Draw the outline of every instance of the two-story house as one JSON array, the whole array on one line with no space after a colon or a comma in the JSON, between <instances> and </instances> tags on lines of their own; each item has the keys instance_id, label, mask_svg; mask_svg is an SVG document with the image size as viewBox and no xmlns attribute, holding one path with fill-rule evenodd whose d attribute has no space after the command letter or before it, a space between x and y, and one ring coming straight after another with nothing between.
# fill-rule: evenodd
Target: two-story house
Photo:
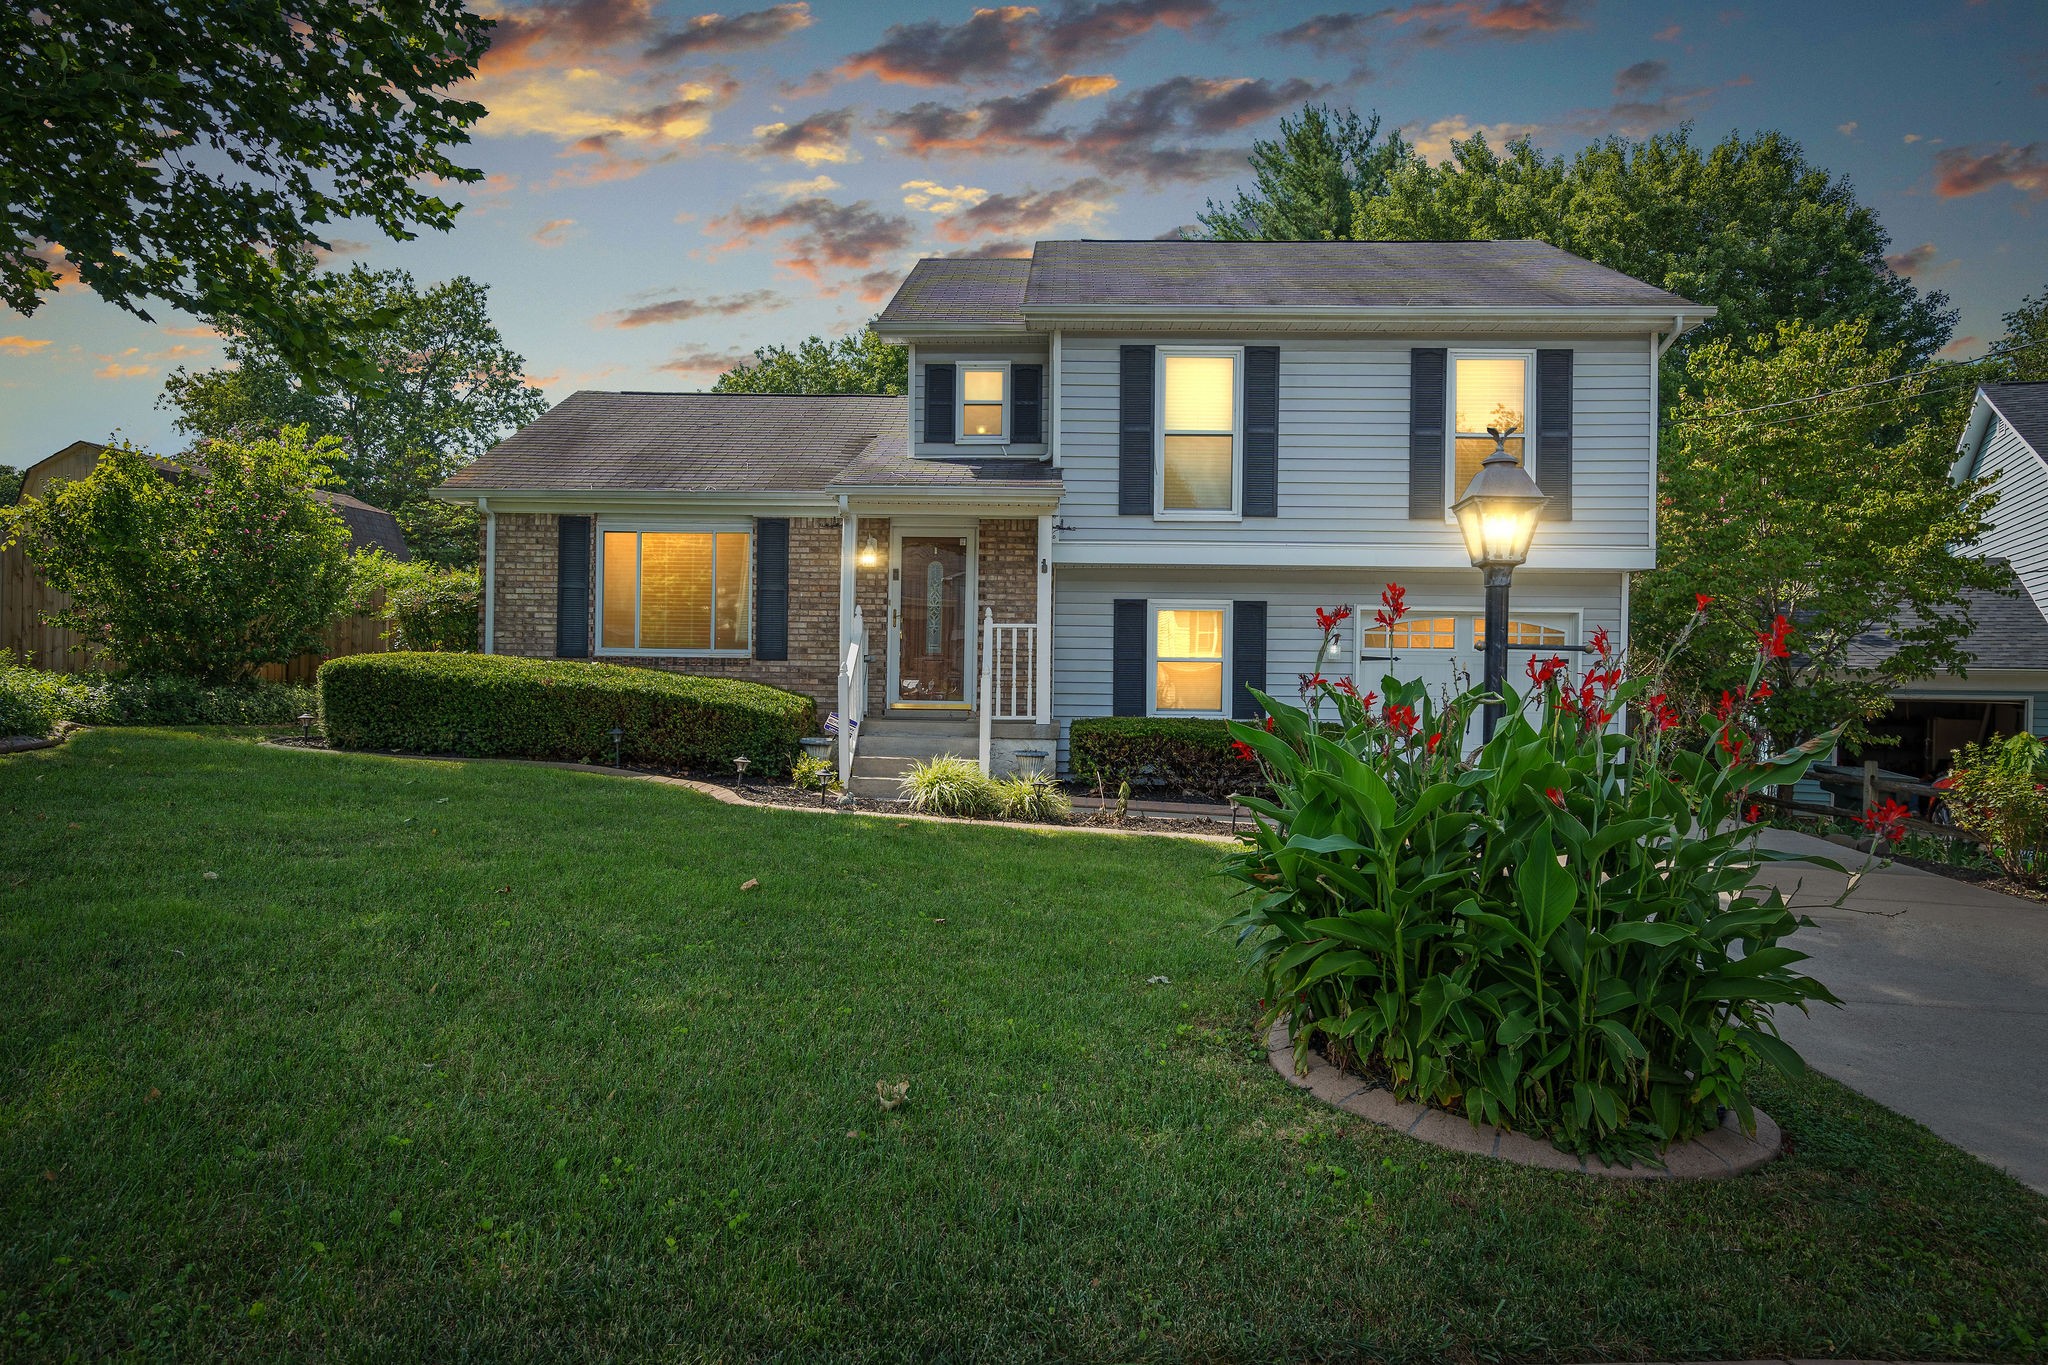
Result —
<instances>
[{"instance_id":1,"label":"two-story house","mask_svg":"<svg viewBox=\"0 0 2048 1365\"><path fill-rule=\"evenodd\" d=\"M1291 697L1321 643L1314 608L1354 605L1333 670L1375 685L1388 660L1437 683L1480 670L1482 591L1449 510L1493 445L1487 427L1513 427L1507 443L1551 499L1527 564L1514 578L1513 644L1574 646L1598 627L1626 643L1629 574L1655 565L1657 358L1711 310L1538 242L1267 243L1047 241L1028 259L925 259L912 270L875 325L910 351L908 398L579 392L452 478L440 491L485 513L486 650L599 659L758 679L809 693L857 728L856 791L888 796L904 759L950 749L1005 768L1019 750L1055 749L1073 718L1098 715L1253 716L1248 686ZM1404 585L1412 613L1390 640L1369 621L1385 583Z\"/></svg>"}]
</instances>

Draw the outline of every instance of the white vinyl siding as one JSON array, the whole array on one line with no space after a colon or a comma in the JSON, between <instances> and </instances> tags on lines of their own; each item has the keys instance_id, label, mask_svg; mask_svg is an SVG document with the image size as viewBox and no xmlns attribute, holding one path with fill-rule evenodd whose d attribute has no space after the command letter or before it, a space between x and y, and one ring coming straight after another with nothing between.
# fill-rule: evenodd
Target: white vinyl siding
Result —
<instances>
[{"instance_id":1,"label":"white vinyl siding","mask_svg":"<svg viewBox=\"0 0 2048 1365\"><path fill-rule=\"evenodd\" d=\"M2030 597L2048 615L2048 467L2001 418L1994 418L1992 430L1987 434L1977 473L1985 477L1996 475L1997 504L1988 518L1994 528L1981 540L1977 553L1987 557L2008 559Z\"/></svg>"},{"instance_id":2,"label":"white vinyl siding","mask_svg":"<svg viewBox=\"0 0 2048 1365\"><path fill-rule=\"evenodd\" d=\"M1206 336L1198 338L1064 334L1061 360L1062 562L1086 561L1093 546L1271 546L1274 564L1302 563L1298 550L1325 551L1359 565L1417 563L1414 551L1427 551L1432 564L1463 565L1466 559L1454 524L1409 519L1409 348L1448 344L1439 339ZM1278 473L1280 517L1218 524L1119 516L1119 345L1127 343L1178 345L1269 344L1280 348ZM1649 345L1647 335L1490 338L1470 349L1530 351L1554 347L1574 350L1574 519L1538 528L1531 568L1571 568L1580 552L1631 552L1647 563L1652 542L1653 470Z\"/></svg>"}]
</instances>

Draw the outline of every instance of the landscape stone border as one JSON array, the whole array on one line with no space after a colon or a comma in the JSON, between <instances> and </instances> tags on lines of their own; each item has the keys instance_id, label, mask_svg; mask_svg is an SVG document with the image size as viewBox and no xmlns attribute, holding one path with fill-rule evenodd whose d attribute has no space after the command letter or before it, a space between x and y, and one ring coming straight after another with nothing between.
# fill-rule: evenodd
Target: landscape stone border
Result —
<instances>
[{"instance_id":1,"label":"landscape stone border","mask_svg":"<svg viewBox=\"0 0 2048 1365\"><path fill-rule=\"evenodd\" d=\"M1345 1112L1447 1150L1489 1157L1539 1169L1570 1171L1611 1178L1641 1180L1727 1179L1760 1169L1782 1154L1783 1140L1779 1126L1761 1110L1754 1110L1756 1134L1745 1134L1734 1111L1724 1112L1721 1127L1665 1151L1663 1168L1640 1164L1617 1165L1560 1151L1547 1141L1481 1124L1428 1106L1399 1100L1391 1092L1335 1066L1311 1049L1306 1075L1295 1073L1293 1044L1285 1021L1277 1021L1267 1035L1268 1061L1288 1083Z\"/></svg>"}]
</instances>

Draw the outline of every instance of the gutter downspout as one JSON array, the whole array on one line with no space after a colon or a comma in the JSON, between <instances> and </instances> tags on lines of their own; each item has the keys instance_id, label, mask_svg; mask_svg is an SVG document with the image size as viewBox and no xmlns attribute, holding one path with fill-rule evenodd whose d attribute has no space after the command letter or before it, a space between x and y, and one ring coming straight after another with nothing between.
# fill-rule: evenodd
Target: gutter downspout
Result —
<instances>
[{"instance_id":1,"label":"gutter downspout","mask_svg":"<svg viewBox=\"0 0 2048 1365\"><path fill-rule=\"evenodd\" d=\"M482 626L482 652L488 655L494 653L496 584L495 563L496 517L488 505L488 497L478 497L477 506L485 515L485 549L484 600Z\"/></svg>"},{"instance_id":2,"label":"gutter downspout","mask_svg":"<svg viewBox=\"0 0 2048 1365\"><path fill-rule=\"evenodd\" d=\"M1687 330L1683 313L1674 316L1673 329L1658 342L1655 358L1660 361L1679 337Z\"/></svg>"}]
</instances>

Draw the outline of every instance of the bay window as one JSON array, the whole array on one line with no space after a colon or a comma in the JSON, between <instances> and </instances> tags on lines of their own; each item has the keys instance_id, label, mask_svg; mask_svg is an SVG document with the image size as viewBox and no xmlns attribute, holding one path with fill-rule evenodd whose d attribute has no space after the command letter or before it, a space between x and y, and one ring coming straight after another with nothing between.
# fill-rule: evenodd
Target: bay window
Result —
<instances>
[{"instance_id":1,"label":"bay window","mask_svg":"<svg viewBox=\"0 0 2048 1365\"><path fill-rule=\"evenodd\" d=\"M747 531L651 531L606 529L600 540L600 652L695 653L746 653L750 644L752 537Z\"/></svg>"},{"instance_id":2,"label":"bay window","mask_svg":"<svg viewBox=\"0 0 2048 1365\"><path fill-rule=\"evenodd\" d=\"M1229 519L1238 515L1238 457L1242 433L1240 390L1241 351L1160 348L1160 442L1156 512L1161 517Z\"/></svg>"},{"instance_id":3,"label":"bay window","mask_svg":"<svg viewBox=\"0 0 2048 1365\"><path fill-rule=\"evenodd\" d=\"M1008 439L1007 422L1009 368L1003 364L961 364L958 371L960 402L957 427L957 442L1004 442Z\"/></svg>"},{"instance_id":4,"label":"bay window","mask_svg":"<svg viewBox=\"0 0 2048 1365\"><path fill-rule=\"evenodd\" d=\"M1223 605L1174 605L1153 608L1152 714L1222 715L1226 688L1225 640L1228 634L1228 610Z\"/></svg>"},{"instance_id":5,"label":"bay window","mask_svg":"<svg viewBox=\"0 0 2048 1365\"><path fill-rule=\"evenodd\" d=\"M1505 443L1508 453L1534 473L1525 455L1534 362L1533 352L1451 353L1451 387L1453 459L1447 462L1450 481L1446 491L1446 506L1460 498L1495 445L1486 428L1513 430Z\"/></svg>"}]
</instances>

